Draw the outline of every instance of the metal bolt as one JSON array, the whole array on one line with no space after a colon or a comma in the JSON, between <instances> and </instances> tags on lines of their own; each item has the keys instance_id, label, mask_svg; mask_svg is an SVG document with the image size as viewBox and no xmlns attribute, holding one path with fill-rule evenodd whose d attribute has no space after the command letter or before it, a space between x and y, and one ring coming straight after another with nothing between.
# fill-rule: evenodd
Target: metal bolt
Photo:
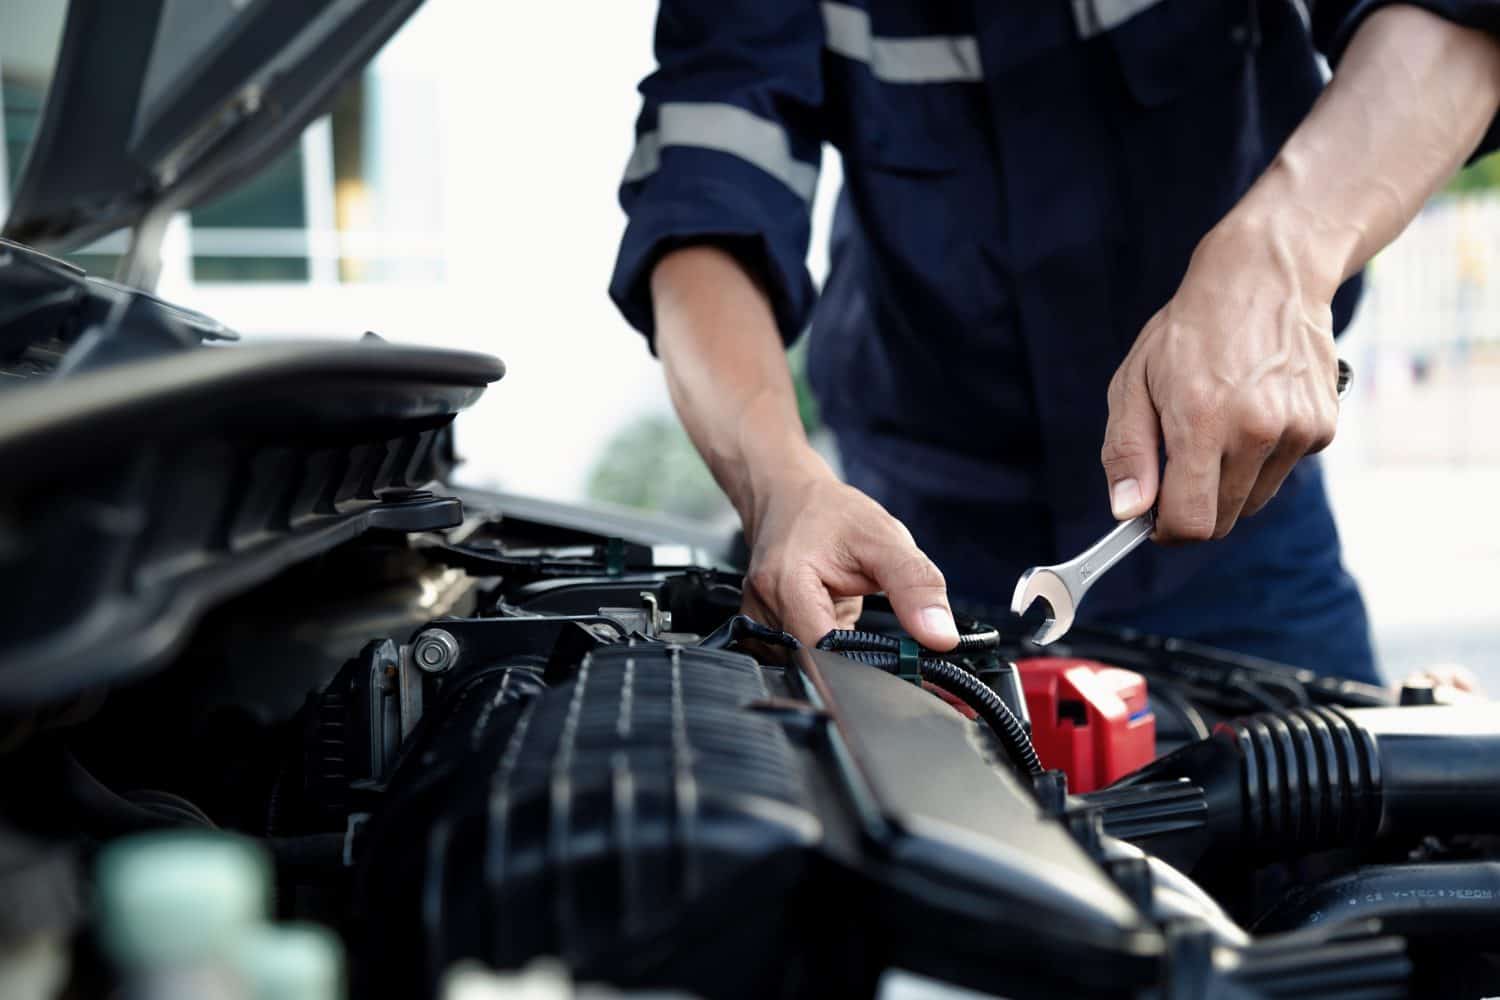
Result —
<instances>
[{"instance_id":1,"label":"metal bolt","mask_svg":"<svg viewBox=\"0 0 1500 1000\"><path fill-rule=\"evenodd\" d=\"M454 666L459 658L459 644L456 638L446 630L436 628L423 631L417 636L413 645L413 659L419 669L431 673L442 673Z\"/></svg>"}]
</instances>

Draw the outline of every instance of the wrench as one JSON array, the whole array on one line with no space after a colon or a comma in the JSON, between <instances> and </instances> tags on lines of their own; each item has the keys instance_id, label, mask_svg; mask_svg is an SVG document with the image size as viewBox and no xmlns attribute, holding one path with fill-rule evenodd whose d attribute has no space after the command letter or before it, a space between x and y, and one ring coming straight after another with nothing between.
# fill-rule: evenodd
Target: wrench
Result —
<instances>
[{"instance_id":1,"label":"wrench","mask_svg":"<svg viewBox=\"0 0 1500 1000\"><path fill-rule=\"evenodd\" d=\"M1154 509L1121 523L1079 556L1060 564L1030 568L1024 572L1018 581L1011 604L1011 613L1020 616L1040 597L1046 602L1050 613L1031 640L1038 645L1047 645L1062 637L1072 626L1077 608L1089 588L1096 579L1150 537L1155 527L1156 513ZM1352 384L1352 367L1339 358L1336 387L1340 400L1347 395Z\"/></svg>"},{"instance_id":2,"label":"wrench","mask_svg":"<svg viewBox=\"0 0 1500 1000\"><path fill-rule=\"evenodd\" d=\"M1156 517L1154 509L1120 524L1079 556L1066 562L1051 566L1034 567L1025 571L1018 581L1011 604L1011 612L1021 616L1039 596L1046 602L1050 613L1031 640L1039 645L1048 645L1063 636L1072 626L1077 606L1094 581L1148 538L1154 529Z\"/></svg>"}]
</instances>

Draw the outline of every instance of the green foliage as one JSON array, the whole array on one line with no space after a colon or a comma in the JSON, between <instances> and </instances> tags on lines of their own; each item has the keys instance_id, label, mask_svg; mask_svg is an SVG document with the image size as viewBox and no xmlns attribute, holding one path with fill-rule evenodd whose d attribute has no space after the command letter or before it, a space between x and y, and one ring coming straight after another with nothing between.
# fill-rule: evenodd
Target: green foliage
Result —
<instances>
[{"instance_id":1,"label":"green foliage","mask_svg":"<svg viewBox=\"0 0 1500 1000\"><path fill-rule=\"evenodd\" d=\"M712 520L728 516L732 509L677 419L667 414L648 414L628 422L613 434L588 477L587 492L589 499L702 520ZM810 436L821 426L817 406L806 377L807 341L804 337L788 354L800 419Z\"/></svg>"},{"instance_id":2,"label":"green foliage","mask_svg":"<svg viewBox=\"0 0 1500 1000\"><path fill-rule=\"evenodd\" d=\"M586 491L591 499L702 520L711 520L729 514L730 506L676 418L666 414L648 414L626 424L612 436L590 475Z\"/></svg>"},{"instance_id":3,"label":"green foliage","mask_svg":"<svg viewBox=\"0 0 1500 1000\"><path fill-rule=\"evenodd\" d=\"M588 499L702 520L713 520L729 516L732 509L682 426L670 414L650 414L635 418L615 432L588 477ZM813 393L807 382L807 339L803 338L786 354L796 392L796 412L810 437L821 426Z\"/></svg>"},{"instance_id":4,"label":"green foliage","mask_svg":"<svg viewBox=\"0 0 1500 1000\"><path fill-rule=\"evenodd\" d=\"M788 358L796 394L799 416L807 433L811 436L821 425L817 404L807 378L807 366L809 337L804 336L790 350Z\"/></svg>"},{"instance_id":5,"label":"green foliage","mask_svg":"<svg viewBox=\"0 0 1500 1000\"><path fill-rule=\"evenodd\" d=\"M1453 178L1446 189L1450 193L1466 193L1500 189L1500 155L1489 155L1466 168Z\"/></svg>"}]
</instances>

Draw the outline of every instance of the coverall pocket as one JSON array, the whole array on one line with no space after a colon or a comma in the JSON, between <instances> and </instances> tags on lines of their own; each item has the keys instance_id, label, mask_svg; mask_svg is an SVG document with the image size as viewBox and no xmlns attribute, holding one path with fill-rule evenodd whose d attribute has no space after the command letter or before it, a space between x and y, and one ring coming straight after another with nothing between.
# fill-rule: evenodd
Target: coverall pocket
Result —
<instances>
[{"instance_id":1,"label":"coverall pocket","mask_svg":"<svg viewBox=\"0 0 1500 1000\"><path fill-rule=\"evenodd\" d=\"M1257 0L1160 0L1107 32L1129 94L1141 106L1151 108L1164 106L1191 90L1196 90L1220 77L1227 78L1242 71L1247 48L1255 44L1254 7Z\"/></svg>"},{"instance_id":2,"label":"coverall pocket","mask_svg":"<svg viewBox=\"0 0 1500 1000\"><path fill-rule=\"evenodd\" d=\"M865 67L857 65L830 65L826 74L831 140L846 158L867 167L905 173L946 173L957 169L965 155L964 145L974 142L975 126L968 118L966 105L973 99L962 92L978 85L957 83L908 85L886 83L872 78Z\"/></svg>"}]
</instances>

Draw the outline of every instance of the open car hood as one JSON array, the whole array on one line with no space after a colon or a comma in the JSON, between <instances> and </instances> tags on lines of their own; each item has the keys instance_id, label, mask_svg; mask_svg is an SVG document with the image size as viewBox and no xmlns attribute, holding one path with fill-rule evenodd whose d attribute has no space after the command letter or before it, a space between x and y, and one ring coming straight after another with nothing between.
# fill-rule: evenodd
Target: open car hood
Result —
<instances>
[{"instance_id":1,"label":"open car hood","mask_svg":"<svg viewBox=\"0 0 1500 1000\"><path fill-rule=\"evenodd\" d=\"M231 186L269 161L326 107L341 82L360 71L422 0L157 0L72 0L41 122L18 183L3 235L52 252L76 249L105 234L140 222L152 211L168 212L191 206Z\"/></svg>"}]
</instances>

